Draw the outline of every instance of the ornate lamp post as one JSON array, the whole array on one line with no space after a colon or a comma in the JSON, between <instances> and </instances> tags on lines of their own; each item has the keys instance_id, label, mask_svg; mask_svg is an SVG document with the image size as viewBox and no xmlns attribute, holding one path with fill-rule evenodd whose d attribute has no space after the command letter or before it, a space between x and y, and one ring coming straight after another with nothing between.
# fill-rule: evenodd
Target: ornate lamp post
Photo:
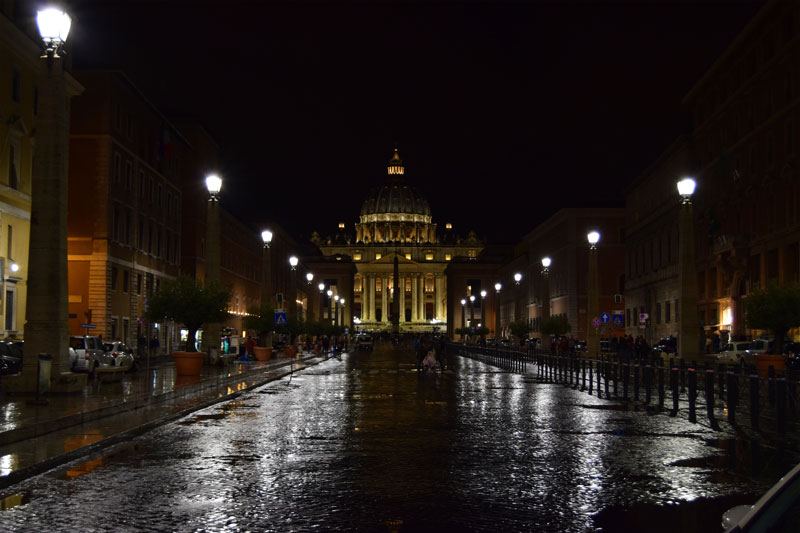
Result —
<instances>
[{"instance_id":1,"label":"ornate lamp post","mask_svg":"<svg viewBox=\"0 0 800 533\"><path fill-rule=\"evenodd\" d=\"M495 342L499 341L501 324L500 321L500 306L499 295L502 287L501 283L497 282L494 286L496 291L495 308Z\"/></svg>"},{"instance_id":2,"label":"ornate lamp post","mask_svg":"<svg viewBox=\"0 0 800 533\"><path fill-rule=\"evenodd\" d=\"M587 315L587 353L591 355L598 356L600 346L598 330L592 323L593 319L599 316L599 289L597 255L597 244L600 239L600 234L596 231L592 231L586 236L590 246L589 251L587 289L588 294Z\"/></svg>"},{"instance_id":3,"label":"ornate lamp post","mask_svg":"<svg viewBox=\"0 0 800 533\"><path fill-rule=\"evenodd\" d=\"M470 319L469 325L471 328L474 320L474 309L475 295L470 295L469 297Z\"/></svg>"},{"instance_id":4,"label":"ornate lamp post","mask_svg":"<svg viewBox=\"0 0 800 533\"><path fill-rule=\"evenodd\" d=\"M466 313L465 307L466 305L466 299L462 298L460 302L462 306L462 329L465 328L465 324L466 318L465 319Z\"/></svg>"},{"instance_id":5,"label":"ornate lamp post","mask_svg":"<svg viewBox=\"0 0 800 533\"><path fill-rule=\"evenodd\" d=\"M263 230L261 233L263 243L262 264L262 281L261 304L262 308L267 308L272 305L273 301L271 270L271 265L269 255L270 246L273 236L272 232L269 230Z\"/></svg>"},{"instance_id":6,"label":"ornate lamp post","mask_svg":"<svg viewBox=\"0 0 800 533\"><path fill-rule=\"evenodd\" d=\"M297 316L297 291L296 286L297 282L296 275L296 268L299 261L296 256L292 256L289 258L290 270L288 294L286 298L287 302L287 312L293 316Z\"/></svg>"},{"instance_id":7,"label":"ornate lamp post","mask_svg":"<svg viewBox=\"0 0 800 533\"><path fill-rule=\"evenodd\" d=\"M347 326L347 323L345 319L345 299L340 297L339 302L339 303L341 307L340 316L341 326Z\"/></svg>"},{"instance_id":8,"label":"ornate lamp post","mask_svg":"<svg viewBox=\"0 0 800 533\"><path fill-rule=\"evenodd\" d=\"M318 320L321 322L323 318L323 313L324 293L325 285L322 281L318 284L319 294L319 313Z\"/></svg>"},{"instance_id":9,"label":"ornate lamp post","mask_svg":"<svg viewBox=\"0 0 800 533\"><path fill-rule=\"evenodd\" d=\"M36 124L36 148L33 159L26 320L24 328L25 344L21 379L4 379L3 385L9 390L32 392L37 391L38 354L49 354L52 358L50 377L41 375L42 392L52 389L64 392L83 389L85 377L76 375L72 385L58 381L61 373L70 371L68 364L68 342L69 334L68 311L67 215L69 130L69 96L77 93L76 87L69 86L60 58L59 52L68 35L71 24L71 18L61 11L51 8L37 12L37 23L44 46L44 58L46 62L46 77L41 86L41 97Z\"/></svg>"},{"instance_id":10,"label":"ornate lamp post","mask_svg":"<svg viewBox=\"0 0 800 533\"><path fill-rule=\"evenodd\" d=\"M221 259L220 240L220 214L219 197L223 180L217 174L209 174L205 180L209 196L207 211L206 238L206 267L205 286L220 285L220 263ZM216 360L220 345L220 323L208 323L204 331L203 338L203 347L212 362Z\"/></svg>"},{"instance_id":11,"label":"ornate lamp post","mask_svg":"<svg viewBox=\"0 0 800 533\"><path fill-rule=\"evenodd\" d=\"M328 320L332 322L333 317L332 306L333 299L332 301L333 291L330 289L328 289L326 295L327 293L329 305L328 308L328 315L329 313Z\"/></svg>"},{"instance_id":12,"label":"ornate lamp post","mask_svg":"<svg viewBox=\"0 0 800 533\"><path fill-rule=\"evenodd\" d=\"M485 324L486 320L485 309L485 300L487 295L487 291L482 289L480 293L481 297L481 315L480 319L482 324Z\"/></svg>"},{"instance_id":13,"label":"ornate lamp post","mask_svg":"<svg viewBox=\"0 0 800 533\"><path fill-rule=\"evenodd\" d=\"M334 302L333 306L334 312L334 319L335 317L334 323L337 327L339 324L339 308L338 304L339 300L340 299L338 294L334 296Z\"/></svg>"},{"instance_id":14,"label":"ornate lamp post","mask_svg":"<svg viewBox=\"0 0 800 533\"><path fill-rule=\"evenodd\" d=\"M696 274L693 217L693 211L691 198L696 188L696 182L691 178L687 177L680 181L677 185L681 200L679 220L679 259L680 269L679 273L680 287L679 317L680 321L678 341L678 355L685 360L694 358L701 353L700 344L700 327L697 309L697 279Z\"/></svg>"},{"instance_id":15,"label":"ornate lamp post","mask_svg":"<svg viewBox=\"0 0 800 533\"><path fill-rule=\"evenodd\" d=\"M549 274L551 262L550 257L545 257L541 259L542 269L541 273L543 278L542 299L542 306L540 314L540 323L542 323L549 318L550 314L549 289ZM541 334L542 346L543 350L546 346L546 340L544 334Z\"/></svg>"}]
</instances>

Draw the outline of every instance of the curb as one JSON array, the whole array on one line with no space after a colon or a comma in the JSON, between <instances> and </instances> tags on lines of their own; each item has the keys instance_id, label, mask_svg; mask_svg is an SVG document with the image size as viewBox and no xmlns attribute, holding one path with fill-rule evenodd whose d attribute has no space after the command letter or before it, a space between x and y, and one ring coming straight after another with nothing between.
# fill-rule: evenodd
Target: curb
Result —
<instances>
[{"instance_id":1,"label":"curb","mask_svg":"<svg viewBox=\"0 0 800 533\"><path fill-rule=\"evenodd\" d=\"M0 491L3 491L27 479L106 448L117 445L185 416L191 413L235 398L243 393L277 380L295 372L326 361L316 354L297 360L288 361L272 369L273 371L298 362L304 363L305 367L298 369L292 369L255 382L244 389L199 403L180 411L110 436L88 445L69 452L52 457L34 465L17 470L5 476L0 477ZM104 416L112 416L136 408L134 407L85 420L86 421L95 420ZM165 394L157 397L158 401L170 399ZM216 384L221 386L230 379ZM103 408L89 413L107 410ZM238 376L239 380L247 376ZM129 404L119 404L125 406Z\"/></svg>"}]
</instances>

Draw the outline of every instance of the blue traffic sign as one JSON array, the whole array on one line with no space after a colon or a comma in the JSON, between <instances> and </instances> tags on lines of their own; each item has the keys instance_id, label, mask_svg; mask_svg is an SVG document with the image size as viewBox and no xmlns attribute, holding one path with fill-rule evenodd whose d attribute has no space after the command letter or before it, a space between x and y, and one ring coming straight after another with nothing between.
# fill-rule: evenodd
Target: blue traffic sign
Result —
<instances>
[{"instance_id":1,"label":"blue traffic sign","mask_svg":"<svg viewBox=\"0 0 800 533\"><path fill-rule=\"evenodd\" d=\"M285 312L276 312L275 315L275 325L286 325L287 323L287 317Z\"/></svg>"},{"instance_id":2,"label":"blue traffic sign","mask_svg":"<svg viewBox=\"0 0 800 533\"><path fill-rule=\"evenodd\" d=\"M607 312L603 312L600 316L600 320L603 324L607 324L611 321L611 317Z\"/></svg>"},{"instance_id":3,"label":"blue traffic sign","mask_svg":"<svg viewBox=\"0 0 800 533\"><path fill-rule=\"evenodd\" d=\"M612 324L616 327L623 327L624 325L624 315L622 314L613 314L612 317Z\"/></svg>"}]
</instances>

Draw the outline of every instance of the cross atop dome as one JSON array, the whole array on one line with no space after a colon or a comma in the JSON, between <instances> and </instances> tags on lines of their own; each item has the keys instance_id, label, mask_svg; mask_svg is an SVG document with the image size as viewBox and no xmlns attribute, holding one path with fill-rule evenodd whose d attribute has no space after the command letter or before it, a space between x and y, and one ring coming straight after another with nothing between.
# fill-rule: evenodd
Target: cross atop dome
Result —
<instances>
[{"instance_id":1,"label":"cross atop dome","mask_svg":"<svg viewBox=\"0 0 800 533\"><path fill-rule=\"evenodd\" d=\"M400 158L397 147L395 148L392 156L389 162L387 167L387 171L388 175L395 176L404 174L404 166L402 161Z\"/></svg>"}]
</instances>

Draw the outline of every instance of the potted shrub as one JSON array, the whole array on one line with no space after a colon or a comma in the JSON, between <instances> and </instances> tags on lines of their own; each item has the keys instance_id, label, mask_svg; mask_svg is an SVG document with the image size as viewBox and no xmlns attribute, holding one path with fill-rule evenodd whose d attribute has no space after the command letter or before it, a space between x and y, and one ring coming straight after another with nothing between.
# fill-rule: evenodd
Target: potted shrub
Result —
<instances>
[{"instance_id":1,"label":"potted shrub","mask_svg":"<svg viewBox=\"0 0 800 533\"><path fill-rule=\"evenodd\" d=\"M248 314L243 321L243 327L247 329L256 331L258 336L257 344L254 349L254 353L256 360L263 361L268 361L272 355L272 333L275 319L274 310L268 306L248 308Z\"/></svg>"},{"instance_id":2,"label":"potted shrub","mask_svg":"<svg viewBox=\"0 0 800 533\"><path fill-rule=\"evenodd\" d=\"M796 327L800 326L800 286L795 283L781 283L773 282L764 289L758 290L747 296L744 302L744 308L748 327L755 329L771 330L774 336L772 347L767 353L755 355L757 370L762 377L767 376L769 366L773 366L777 372L785 368L786 358L783 352L784 341L789 330Z\"/></svg>"},{"instance_id":3,"label":"potted shrub","mask_svg":"<svg viewBox=\"0 0 800 533\"><path fill-rule=\"evenodd\" d=\"M158 322L169 321L184 325L188 331L186 351L173 352L177 375L200 375L205 354L196 350L196 333L204 324L222 322L228 318L227 307L230 301L230 291L220 288L215 282L206 287L201 286L199 282L188 276L183 275L174 280L165 280L158 291L149 300L146 315L152 321Z\"/></svg>"}]
</instances>

